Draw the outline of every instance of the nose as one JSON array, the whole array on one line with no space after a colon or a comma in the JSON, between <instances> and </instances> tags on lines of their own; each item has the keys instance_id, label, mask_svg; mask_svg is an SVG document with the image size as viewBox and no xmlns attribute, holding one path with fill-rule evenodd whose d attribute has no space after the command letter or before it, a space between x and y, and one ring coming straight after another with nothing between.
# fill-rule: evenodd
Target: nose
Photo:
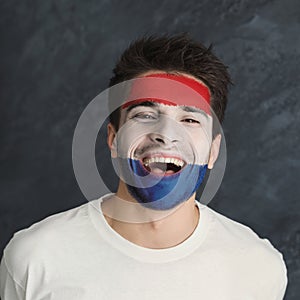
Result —
<instances>
[{"instance_id":1,"label":"nose","mask_svg":"<svg viewBox=\"0 0 300 300\"><path fill-rule=\"evenodd\" d=\"M179 141L180 137L179 135L180 133L178 126L175 121L167 117L163 117L165 118L161 118L160 122L158 122L154 129L153 133L149 133L149 138L154 142L162 145L166 145L170 143L175 143Z\"/></svg>"},{"instance_id":2,"label":"nose","mask_svg":"<svg viewBox=\"0 0 300 300\"><path fill-rule=\"evenodd\" d=\"M149 135L149 136L152 141L157 143L160 144L166 145L170 143L174 143L178 141L178 140L173 139L173 140L168 139L168 137L164 136L161 135L156 133L153 133Z\"/></svg>"}]
</instances>

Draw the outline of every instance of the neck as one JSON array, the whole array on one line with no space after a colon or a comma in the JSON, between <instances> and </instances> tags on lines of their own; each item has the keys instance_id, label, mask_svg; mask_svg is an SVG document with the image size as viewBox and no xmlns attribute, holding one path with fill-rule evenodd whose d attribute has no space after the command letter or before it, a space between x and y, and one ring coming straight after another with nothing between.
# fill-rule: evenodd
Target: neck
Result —
<instances>
[{"instance_id":1,"label":"neck","mask_svg":"<svg viewBox=\"0 0 300 300\"><path fill-rule=\"evenodd\" d=\"M117 193L109 199L102 203L102 210L107 222L111 227L114 230L123 237L131 242L143 247L156 249L160 249L173 247L181 243L191 235L197 226L199 221L199 210L195 203L195 194L189 199L171 210L165 211L155 211L144 207L135 201L128 192L125 185L120 184Z\"/></svg>"}]
</instances>

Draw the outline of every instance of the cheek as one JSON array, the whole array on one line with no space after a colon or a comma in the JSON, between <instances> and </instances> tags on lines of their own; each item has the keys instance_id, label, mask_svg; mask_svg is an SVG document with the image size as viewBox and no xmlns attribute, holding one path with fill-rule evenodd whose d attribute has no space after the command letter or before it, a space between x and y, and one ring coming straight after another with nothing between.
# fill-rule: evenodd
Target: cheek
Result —
<instances>
[{"instance_id":1,"label":"cheek","mask_svg":"<svg viewBox=\"0 0 300 300\"><path fill-rule=\"evenodd\" d=\"M195 130L191 135L192 145L195 159L195 163L200 165L207 164L209 158L211 143L211 136L206 132L207 131L202 129L200 130Z\"/></svg>"},{"instance_id":2,"label":"cheek","mask_svg":"<svg viewBox=\"0 0 300 300\"><path fill-rule=\"evenodd\" d=\"M134 152L143 142L148 132L152 132L150 128L145 128L141 124L137 124L133 122L128 121L120 128L116 136L117 151L117 155L120 157L124 158L133 157L134 153Z\"/></svg>"}]
</instances>

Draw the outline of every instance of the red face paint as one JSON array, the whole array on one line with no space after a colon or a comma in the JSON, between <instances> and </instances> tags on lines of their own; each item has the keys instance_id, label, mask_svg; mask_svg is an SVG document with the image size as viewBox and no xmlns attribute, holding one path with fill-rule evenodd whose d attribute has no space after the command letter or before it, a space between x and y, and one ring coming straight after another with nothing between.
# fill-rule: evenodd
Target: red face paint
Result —
<instances>
[{"instance_id":1,"label":"red face paint","mask_svg":"<svg viewBox=\"0 0 300 300\"><path fill-rule=\"evenodd\" d=\"M128 98L122 106L123 109L131 105L146 101L153 101L167 105L177 106L175 105L184 106L190 106L198 108L211 116L210 107L210 93L208 88L203 84L191 78L182 75L178 75L162 73L152 74L137 78L133 81Z\"/></svg>"}]
</instances>

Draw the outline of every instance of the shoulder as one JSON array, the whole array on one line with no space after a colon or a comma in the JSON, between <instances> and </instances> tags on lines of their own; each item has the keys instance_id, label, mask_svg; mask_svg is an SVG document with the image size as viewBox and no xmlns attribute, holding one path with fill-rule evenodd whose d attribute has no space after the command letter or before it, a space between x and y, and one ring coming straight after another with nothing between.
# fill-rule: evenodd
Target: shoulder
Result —
<instances>
[{"instance_id":1,"label":"shoulder","mask_svg":"<svg viewBox=\"0 0 300 300\"><path fill-rule=\"evenodd\" d=\"M242 248L258 248L262 250L268 251L271 253L278 252L271 244L267 239L259 237L257 233L256 233L248 226L234 220L218 212L207 206L206 208L211 217L213 225L214 234L218 235L222 239L224 244L236 243Z\"/></svg>"},{"instance_id":2,"label":"shoulder","mask_svg":"<svg viewBox=\"0 0 300 300\"><path fill-rule=\"evenodd\" d=\"M246 268L248 274L253 274L262 280L260 282L273 281L274 285L286 286L287 282L287 271L283 256L271 243L268 239L262 238L249 227L231 219L207 207L209 212L212 216L214 241L216 246L222 247L223 254L228 256L236 262L237 268L241 268L240 272L245 272Z\"/></svg>"},{"instance_id":3,"label":"shoulder","mask_svg":"<svg viewBox=\"0 0 300 300\"><path fill-rule=\"evenodd\" d=\"M45 260L49 260L49 253L53 253L58 246L65 244L66 238L71 239L73 234L76 239L76 235L80 234L80 228L84 227L84 223L88 222L87 217L87 204L85 204L75 208L50 216L34 224L28 228L16 232L4 250L3 255L3 261L11 276L17 280L19 276L21 277L19 281L21 281L30 268L34 268L34 266L43 264Z\"/></svg>"}]
</instances>

